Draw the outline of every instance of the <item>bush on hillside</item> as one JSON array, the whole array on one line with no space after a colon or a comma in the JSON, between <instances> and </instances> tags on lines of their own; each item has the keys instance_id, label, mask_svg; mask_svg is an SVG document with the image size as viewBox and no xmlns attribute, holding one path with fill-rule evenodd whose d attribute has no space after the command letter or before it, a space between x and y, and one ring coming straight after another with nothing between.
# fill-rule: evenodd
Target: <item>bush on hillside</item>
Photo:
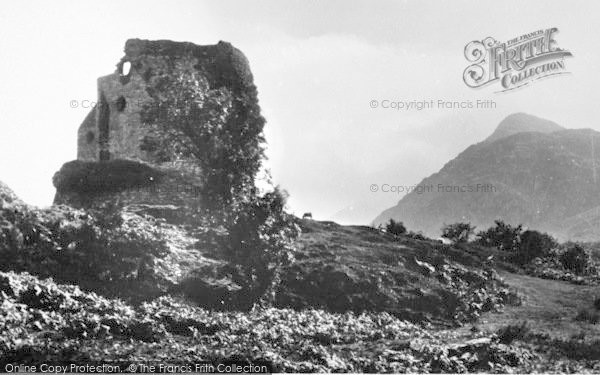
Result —
<instances>
[{"instance_id":1,"label":"bush on hillside","mask_svg":"<svg viewBox=\"0 0 600 375\"><path fill-rule=\"evenodd\" d=\"M473 226L469 223L455 223L446 225L442 229L442 237L450 240L455 244L465 243L468 242L474 231L476 227Z\"/></svg>"},{"instance_id":2,"label":"bush on hillside","mask_svg":"<svg viewBox=\"0 0 600 375\"><path fill-rule=\"evenodd\" d=\"M587 268L589 264L589 256L585 250L582 246L578 244L574 244L561 254L559 258L564 268L568 269L576 274L583 274Z\"/></svg>"},{"instance_id":3,"label":"bush on hillside","mask_svg":"<svg viewBox=\"0 0 600 375\"><path fill-rule=\"evenodd\" d=\"M422 232L418 232L410 231L406 234L407 236L408 237L417 240L425 241L430 240L430 239L425 236Z\"/></svg>"},{"instance_id":4,"label":"bush on hillside","mask_svg":"<svg viewBox=\"0 0 600 375\"><path fill-rule=\"evenodd\" d=\"M0 251L0 270L26 271L42 277L51 277L60 282L75 283L86 289L106 293L115 292L132 281L150 280L153 276L151 265L153 258L163 256L167 251L165 243L156 232L156 228L139 226L134 222L124 222L119 213L113 210L103 213L90 214L63 206L41 211L27 211L14 218L14 230L22 240L12 246L8 246Z\"/></svg>"},{"instance_id":5,"label":"bush on hillside","mask_svg":"<svg viewBox=\"0 0 600 375\"><path fill-rule=\"evenodd\" d=\"M514 341L524 339L530 332L530 328L525 321L520 324L512 325L508 325L499 329L497 332L498 338L500 343L505 344L510 344Z\"/></svg>"},{"instance_id":6,"label":"bush on hillside","mask_svg":"<svg viewBox=\"0 0 600 375\"><path fill-rule=\"evenodd\" d=\"M58 192L100 193L117 191L129 188L141 187L148 186L159 181L162 176L162 173L145 164L128 160L116 160L97 162L93 162L77 160L65 163L59 171L53 176L53 183Z\"/></svg>"},{"instance_id":7,"label":"bush on hillside","mask_svg":"<svg viewBox=\"0 0 600 375\"><path fill-rule=\"evenodd\" d=\"M385 225L386 232L395 235L401 235L406 233L407 231L406 227L404 226L402 222L398 221L393 220L395 219L390 219L386 226Z\"/></svg>"},{"instance_id":8,"label":"bush on hillside","mask_svg":"<svg viewBox=\"0 0 600 375\"><path fill-rule=\"evenodd\" d=\"M274 297L275 290L280 281L280 275L282 268L293 260L293 243L300 233L300 229L296 223L294 216L284 212L286 197L282 191L276 189L262 196L252 195L234 205L231 212L226 215L224 226L228 234L219 238L220 245L225 251L226 260L230 262L231 271L234 281L243 288L239 295L243 299L237 302L239 308L249 308L260 299L270 303Z\"/></svg>"},{"instance_id":9,"label":"bush on hillside","mask_svg":"<svg viewBox=\"0 0 600 375\"><path fill-rule=\"evenodd\" d=\"M533 230L527 230L521 234L517 251L512 258L517 264L523 265L538 257L545 257L551 250L559 245L554 238L550 235Z\"/></svg>"},{"instance_id":10,"label":"bush on hillside","mask_svg":"<svg viewBox=\"0 0 600 375\"><path fill-rule=\"evenodd\" d=\"M522 225L514 226L505 223L501 220L495 220L495 227L491 227L484 231L480 231L477 235L478 239L477 242L482 245L488 247L496 247L501 250L511 251L517 249L520 242L520 238L522 233Z\"/></svg>"},{"instance_id":11,"label":"bush on hillside","mask_svg":"<svg viewBox=\"0 0 600 375\"><path fill-rule=\"evenodd\" d=\"M600 313L586 309L580 309L575 317L575 321L586 322L592 324L597 324L600 320Z\"/></svg>"}]
</instances>

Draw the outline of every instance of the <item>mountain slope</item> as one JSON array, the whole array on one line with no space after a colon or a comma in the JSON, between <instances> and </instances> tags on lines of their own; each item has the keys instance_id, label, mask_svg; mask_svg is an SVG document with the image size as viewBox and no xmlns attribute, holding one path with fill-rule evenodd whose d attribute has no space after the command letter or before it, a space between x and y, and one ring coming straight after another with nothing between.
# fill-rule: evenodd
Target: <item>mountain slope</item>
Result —
<instances>
[{"instance_id":1,"label":"mountain slope","mask_svg":"<svg viewBox=\"0 0 600 375\"><path fill-rule=\"evenodd\" d=\"M386 210L373 221L377 225L392 218L403 221L410 230L421 230L429 236L438 236L444 223L467 221L482 229L491 226L496 218L514 224L521 223L532 228L549 232L561 239L591 240L600 238L600 226L595 225L598 210L592 208L600 206L600 185L596 170L600 162L600 152L595 152L600 146L600 133L589 129L551 131L557 128L544 121L526 124L530 116L519 114L508 117L486 141L471 146L445 165L440 171L426 178L419 184L425 187L420 195L415 190L404 197L396 206ZM541 129L536 132L529 129Z\"/></svg>"}]
</instances>

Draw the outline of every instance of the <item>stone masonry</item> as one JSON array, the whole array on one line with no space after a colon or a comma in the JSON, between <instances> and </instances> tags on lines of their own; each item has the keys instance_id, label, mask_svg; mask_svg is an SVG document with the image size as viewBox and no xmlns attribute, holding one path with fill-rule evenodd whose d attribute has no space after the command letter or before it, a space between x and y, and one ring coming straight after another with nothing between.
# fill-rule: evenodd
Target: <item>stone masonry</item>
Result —
<instances>
[{"instance_id":1,"label":"stone masonry","mask_svg":"<svg viewBox=\"0 0 600 375\"><path fill-rule=\"evenodd\" d=\"M97 104L87 116L78 130L78 150L77 159L85 161L98 161L118 159L127 159L150 163L156 163L155 156L140 148L141 141L147 133L140 115L144 106L152 100L149 94L149 83L153 77L169 68L181 69L188 68L197 69L208 84L207 90L225 86L234 91L243 91L245 87L250 87L253 80L247 60L243 54L227 42L220 42L216 45L200 46L185 42L175 42L164 40L154 41L130 39L125 44L125 55L117 65L116 72L98 79L98 95Z\"/></svg>"}]
</instances>

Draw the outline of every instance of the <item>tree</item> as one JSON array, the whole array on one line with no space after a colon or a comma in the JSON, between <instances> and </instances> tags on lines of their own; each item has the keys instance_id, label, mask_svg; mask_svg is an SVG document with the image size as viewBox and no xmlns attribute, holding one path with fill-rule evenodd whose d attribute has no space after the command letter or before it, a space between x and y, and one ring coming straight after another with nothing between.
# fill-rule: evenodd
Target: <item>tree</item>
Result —
<instances>
[{"instance_id":1,"label":"tree","mask_svg":"<svg viewBox=\"0 0 600 375\"><path fill-rule=\"evenodd\" d=\"M258 300L263 297L270 301L274 296L274 289L279 281L282 268L293 260L293 244L300 232L298 225L294 222L294 217L284 211L286 196L283 192L277 189L262 196L254 195L249 196L234 207L228 219L227 228L227 235L221 238L221 245L225 250L227 259L231 264L234 281L243 288L242 292L245 301L240 301L241 306L249 307Z\"/></svg>"},{"instance_id":2,"label":"tree","mask_svg":"<svg viewBox=\"0 0 600 375\"><path fill-rule=\"evenodd\" d=\"M489 228L485 231L480 231L477 235L479 244L488 247L496 247L501 250L510 251L517 250L520 240L522 232L522 225L514 226L505 223L501 220L495 220L495 226Z\"/></svg>"},{"instance_id":3,"label":"tree","mask_svg":"<svg viewBox=\"0 0 600 375\"><path fill-rule=\"evenodd\" d=\"M208 80L195 69L191 68L168 69L148 79L148 90L153 101L142 108L142 120L149 132L142 141L141 149L151 153L160 161L169 161L181 159L190 160L198 165L205 179L203 196L206 206L219 209L230 204L235 197L246 195L254 183L254 179L260 169L264 154L264 137L262 133L265 121L260 114L257 98L256 88L252 85L244 90L226 87L210 88Z\"/></svg>"},{"instance_id":4,"label":"tree","mask_svg":"<svg viewBox=\"0 0 600 375\"><path fill-rule=\"evenodd\" d=\"M446 238L450 240L455 244L468 242L476 227L471 225L470 223L456 223L445 225L442 229L442 237Z\"/></svg>"},{"instance_id":5,"label":"tree","mask_svg":"<svg viewBox=\"0 0 600 375\"><path fill-rule=\"evenodd\" d=\"M538 257L541 257L547 254L550 250L558 245L554 238L549 235L548 234L533 230L528 230L520 234L518 250L514 255L513 259L520 264L525 264Z\"/></svg>"},{"instance_id":6,"label":"tree","mask_svg":"<svg viewBox=\"0 0 600 375\"><path fill-rule=\"evenodd\" d=\"M403 224L403 223L399 221L395 221L394 219L390 219L385 228L386 228L386 232L395 235L401 235L406 233L407 232L406 228Z\"/></svg>"},{"instance_id":7,"label":"tree","mask_svg":"<svg viewBox=\"0 0 600 375\"><path fill-rule=\"evenodd\" d=\"M589 261L589 256L585 250L582 246L578 244L574 244L561 254L559 259L565 268L572 271L577 274L583 274L587 268Z\"/></svg>"}]
</instances>

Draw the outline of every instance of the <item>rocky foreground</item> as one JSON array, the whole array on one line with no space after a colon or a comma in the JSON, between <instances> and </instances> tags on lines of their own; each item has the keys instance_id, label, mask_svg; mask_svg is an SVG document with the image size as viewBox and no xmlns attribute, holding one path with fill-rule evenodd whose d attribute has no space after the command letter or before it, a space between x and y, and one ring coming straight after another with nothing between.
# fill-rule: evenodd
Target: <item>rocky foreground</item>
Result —
<instances>
[{"instance_id":1,"label":"rocky foreground","mask_svg":"<svg viewBox=\"0 0 600 375\"><path fill-rule=\"evenodd\" d=\"M397 318L388 313L329 313L322 310L308 309L299 311L290 309L257 308L249 312L216 312L202 309L182 300L165 297L134 307L119 300L103 298L94 293L86 293L74 286L62 285L25 274L0 273L0 297L2 304L0 319L0 366L9 363L35 364L41 362L82 363L119 361L122 365L155 362L178 364L205 361L215 363L227 361L260 365L267 364L275 371L288 372L489 372L498 373L544 371L598 371L600 367L595 346L579 341L563 342L533 335L525 343L525 333L514 327L500 330L493 334L478 332L461 333L457 331L432 329ZM568 359L575 354L580 356L579 360Z\"/></svg>"}]
</instances>

